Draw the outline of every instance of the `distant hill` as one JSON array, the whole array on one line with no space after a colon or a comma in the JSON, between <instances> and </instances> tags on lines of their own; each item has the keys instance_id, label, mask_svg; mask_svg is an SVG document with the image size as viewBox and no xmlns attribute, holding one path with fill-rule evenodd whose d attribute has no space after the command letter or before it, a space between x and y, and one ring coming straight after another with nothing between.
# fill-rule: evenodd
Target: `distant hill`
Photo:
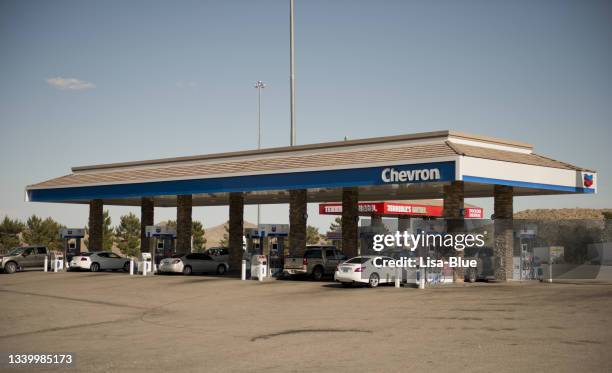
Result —
<instances>
[{"instance_id":1,"label":"distant hill","mask_svg":"<svg viewBox=\"0 0 612 373\"><path fill-rule=\"evenodd\" d=\"M599 209L577 208L563 208L561 209L529 209L518 212L514 214L514 219L545 220L575 220L590 219L595 220L604 219L603 212L612 212L612 209Z\"/></svg>"},{"instance_id":2,"label":"distant hill","mask_svg":"<svg viewBox=\"0 0 612 373\"><path fill-rule=\"evenodd\" d=\"M220 242L222 241L223 237L226 232L226 228L228 225L228 221L226 223L211 227L205 228L206 248L220 246ZM255 228L257 225L246 221L244 223L244 228Z\"/></svg>"}]
</instances>

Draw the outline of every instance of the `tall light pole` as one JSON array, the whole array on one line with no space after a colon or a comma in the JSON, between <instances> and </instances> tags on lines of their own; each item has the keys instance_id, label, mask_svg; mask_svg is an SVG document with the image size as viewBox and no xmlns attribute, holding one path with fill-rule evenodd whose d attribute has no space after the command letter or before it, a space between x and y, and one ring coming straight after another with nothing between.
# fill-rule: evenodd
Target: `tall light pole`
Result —
<instances>
[{"instance_id":1,"label":"tall light pole","mask_svg":"<svg viewBox=\"0 0 612 373\"><path fill-rule=\"evenodd\" d=\"M254 86L257 89L258 93L258 135L257 150L261 149L261 90L265 87L265 83L259 80L258 80ZM259 231L260 217L260 206L258 203L257 208L257 228Z\"/></svg>"},{"instance_id":2,"label":"tall light pole","mask_svg":"<svg viewBox=\"0 0 612 373\"><path fill-rule=\"evenodd\" d=\"M290 0L290 114L291 118L290 139L290 145L294 146L296 142L295 114L295 87L294 64L294 0Z\"/></svg>"}]
</instances>

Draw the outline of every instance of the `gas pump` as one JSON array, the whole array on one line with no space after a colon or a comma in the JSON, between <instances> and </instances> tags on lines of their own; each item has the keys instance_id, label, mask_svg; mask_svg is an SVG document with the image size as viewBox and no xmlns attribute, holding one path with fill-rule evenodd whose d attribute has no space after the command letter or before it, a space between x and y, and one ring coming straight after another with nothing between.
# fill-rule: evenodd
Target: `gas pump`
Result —
<instances>
[{"instance_id":1,"label":"gas pump","mask_svg":"<svg viewBox=\"0 0 612 373\"><path fill-rule=\"evenodd\" d=\"M282 273L284 257L285 243L285 239L288 235L289 229L289 225L285 224L260 224L257 228L245 229L245 236L247 243L247 252L251 255L251 277L256 277L260 278L261 271L264 261L266 269L263 277L277 276Z\"/></svg>"},{"instance_id":2,"label":"gas pump","mask_svg":"<svg viewBox=\"0 0 612 373\"><path fill-rule=\"evenodd\" d=\"M262 254L261 250L262 246L261 244L262 238L258 229L256 228L246 228L245 231L244 237L246 244L246 252L249 256L249 257L255 254Z\"/></svg>"},{"instance_id":3,"label":"gas pump","mask_svg":"<svg viewBox=\"0 0 612 373\"><path fill-rule=\"evenodd\" d=\"M146 252L142 252L141 255L140 261L138 262L139 272L140 272L145 276L149 273L153 274L154 272L153 264L151 256L151 254Z\"/></svg>"},{"instance_id":4,"label":"gas pump","mask_svg":"<svg viewBox=\"0 0 612 373\"><path fill-rule=\"evenodd\" d=\"M268 270L269 276L277 277L282 274L285 254L285 238L288 237L289 229L289 224L264 224L259 226L260 234L263 232L264 240L263 254L268 256Z\"/></svg>"},{"instance_id":5,"label":"gas pump","mask_svg":"<svg viewBox=\"0 0 612 373\"><path fill-rule=\"evenodd\" d=\"M78 255L81 251L81 241L84 237L85 231L84 229L76 228L63 228L59 230L60 238L64 241L63 264L62 268L67 270L72 257Z\"/></svg>"},{"instance_id":6,"label":"gas pump","mask_svg":"<svg viewBox=\"0 0 612 373\"><path fill-rule=\"evenodd\" d=\"M170 257L175 254L176 229L162 226L146 226L145 231L146 237L150 238L150 252L155 264L159 264L161 259Z\"/></svg>"}]
</instances>

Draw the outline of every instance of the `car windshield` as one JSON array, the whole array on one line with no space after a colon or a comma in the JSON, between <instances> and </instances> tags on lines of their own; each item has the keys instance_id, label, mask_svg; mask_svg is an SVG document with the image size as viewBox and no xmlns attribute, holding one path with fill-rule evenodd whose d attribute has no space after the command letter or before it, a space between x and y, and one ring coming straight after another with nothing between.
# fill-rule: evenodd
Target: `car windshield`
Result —
<instances>
[{"instance_id":1,"label":"car windshield","mask_svg":"<svg viewBox=\"0 0 612 373\"><path fill-rule=\"evenodd\" d=\"M368 261L371 258L363 257L354 257L356 258L352 258L345 262L345 263L350 264L362 264Z\"/></svg>"},{"instance_id":2,"label":"car windshield","mask_svg":"<svg viewBox=\"0 0 612 373\"><path fill-rule=\"evenodd\" d=\"M172 255L172 258L179 258L183 257L184 254L176 254Z\"/></svg>"},{"instance_id":3,"label":"car windshield","mask_svg":"<svg viewBox=\"0 0 612 373\"><path fill-rule=\"evenodd\" d=\"M23 254L24 248L18 247L19 248L14 248L10 251L8 255L12 256L17 255Z\"/></svg>"},{"instance_id":4,"label":"car windshield","mask_svg":"<svg viewBox=\"0 0 612 373\"><path fill-rule=\"evenodd\" d=\"M78 255L80 256L88 256L92 255L92 252L83 252Z\"/></svg>"}]
</instances>

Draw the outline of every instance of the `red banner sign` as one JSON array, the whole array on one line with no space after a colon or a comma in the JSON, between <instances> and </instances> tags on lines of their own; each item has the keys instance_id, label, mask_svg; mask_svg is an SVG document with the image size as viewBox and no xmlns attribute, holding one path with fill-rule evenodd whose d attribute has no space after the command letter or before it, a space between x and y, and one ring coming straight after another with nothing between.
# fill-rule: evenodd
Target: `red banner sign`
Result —
<instances>
[{"instance_id":1,"label":"red banner sign","mask_svg":"<svg viewBox=\"0 0 612 373\"><path fill-rule=\"evenodd\" d=\"M441 217L443 213L443 206L428 205L386 202L363 202L358 204L359 215L366 216L374 214L385 216L409 215L414 216ZM319 205L319 213L322 215L342 215L342 205L339 203L324 203ZM464 218L483 218L483 209L476 207L464 208Z\"/></svg>"}]
</instances>

